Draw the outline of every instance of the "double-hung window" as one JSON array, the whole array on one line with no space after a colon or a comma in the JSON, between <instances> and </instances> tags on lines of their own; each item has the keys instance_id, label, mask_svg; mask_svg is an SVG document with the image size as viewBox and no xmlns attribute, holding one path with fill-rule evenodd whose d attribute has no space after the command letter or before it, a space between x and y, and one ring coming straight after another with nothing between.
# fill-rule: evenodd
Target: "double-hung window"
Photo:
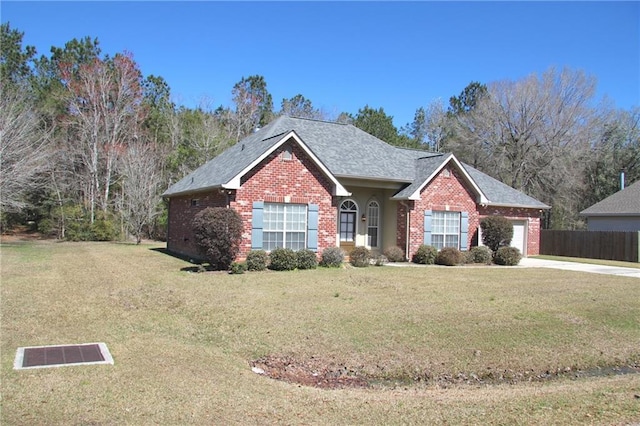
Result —
<instances>
[{"instance_id":1,"label":"double-hung window","mask_svg":"<svg viewBox=\"0 0 640 426\"><path fill-rule=\"evenodd\" d=\"M278 247L283 248L289 248L296 251L306 248L307 214L307 205L291 204L264 203L263 242L263 250L270 251Z\"/></svg>"},{"instance_id":2,"label":"double-hung window","mask_svg":"<svg viewBox=\"0 0 640 426\"><path fill-rule=\"evenodd\" d=\"M432 245L439 250L445 247L451 247L460 248L460 226L461 222L460 217L460 212L440 211L434 211L432 218Z\"/></svg>"}]
</instances>

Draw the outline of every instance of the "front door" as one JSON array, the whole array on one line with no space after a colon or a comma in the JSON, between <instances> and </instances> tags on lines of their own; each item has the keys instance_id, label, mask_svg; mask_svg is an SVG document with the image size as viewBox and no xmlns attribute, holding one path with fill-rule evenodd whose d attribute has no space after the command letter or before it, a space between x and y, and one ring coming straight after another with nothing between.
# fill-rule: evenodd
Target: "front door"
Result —
<instances>
[{"instance_id":1,"label":"front door","mask_svg":"<svg viewBox=\"0 0 640 426\"><path fill-rule=\"evenodd\" d=\"M340 247L344 250L347 255L352 251L355 245L357 222L357 206L352 200L347 200L341 204L340 213L339 233L340 243Z\"/></svg>"}]
</instances>

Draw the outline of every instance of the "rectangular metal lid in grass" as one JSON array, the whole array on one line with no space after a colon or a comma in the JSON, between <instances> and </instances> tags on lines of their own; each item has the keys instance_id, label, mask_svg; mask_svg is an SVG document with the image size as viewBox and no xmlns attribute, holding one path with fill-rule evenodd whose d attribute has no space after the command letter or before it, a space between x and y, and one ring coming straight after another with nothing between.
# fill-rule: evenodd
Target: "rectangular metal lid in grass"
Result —
<instances>
[{"instance_id":1,"label":"rectangular metal lid in grass","mask_svg":"<svg viewBox=\"0 0 640 426\"><path fill-rule=\"evenodd\" d=\"M19 370L26 369L56 367L76 365L114 364L113 359L105 343L95 343L60 345L21 347L17 349L16 356L14 362L14 369Z\"/></svg>"}]
</instances>

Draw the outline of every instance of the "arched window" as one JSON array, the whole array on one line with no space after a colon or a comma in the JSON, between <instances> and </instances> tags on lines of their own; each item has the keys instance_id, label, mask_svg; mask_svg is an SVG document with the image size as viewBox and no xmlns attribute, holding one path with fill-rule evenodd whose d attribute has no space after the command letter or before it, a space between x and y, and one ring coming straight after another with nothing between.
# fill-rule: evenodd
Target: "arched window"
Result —
<instances>
[{"instance_id":1,"label":"arched window","mask_svg":"<svg viewBox=\"0 0 640 426\"><path fill-rule=\"evenodd\" d=\"M340 222L339 226L340 242L354 242L357 228L357 206L355 202L351 200L344 200L340 207Z\"/></svg>"},{"instance_id":2,"label":"arched window","mask_svg":"<svg viewBox=\"0 0 640 426\"><path fill-rule=\"evenodd\" d=\"M380 216L380 209L378 201L372 201L368 203L367 216L367 227L368 243L369 247L379 247L379 238Z\"/></svg>"}]
</instances>

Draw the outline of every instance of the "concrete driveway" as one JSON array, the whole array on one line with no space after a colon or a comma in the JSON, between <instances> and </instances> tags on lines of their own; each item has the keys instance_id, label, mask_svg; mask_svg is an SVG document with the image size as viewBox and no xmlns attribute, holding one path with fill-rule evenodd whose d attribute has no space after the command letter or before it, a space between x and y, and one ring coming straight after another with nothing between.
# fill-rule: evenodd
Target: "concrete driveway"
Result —
<instances>
[{"instance_id":1,"label":"concrete driveway","mask_svg":"<svg viewBox=\"0 0 640 426\"><path fill-rule=\"evenodd\" d=\"M614 275L627 277L640 278L640 269L612 266L607 266L573 262L569 262L531 258L522 258L518 266L529 267L533 267L559 269L566 270L584 272L604 274Z\"/></svg>"}]
</instances>

